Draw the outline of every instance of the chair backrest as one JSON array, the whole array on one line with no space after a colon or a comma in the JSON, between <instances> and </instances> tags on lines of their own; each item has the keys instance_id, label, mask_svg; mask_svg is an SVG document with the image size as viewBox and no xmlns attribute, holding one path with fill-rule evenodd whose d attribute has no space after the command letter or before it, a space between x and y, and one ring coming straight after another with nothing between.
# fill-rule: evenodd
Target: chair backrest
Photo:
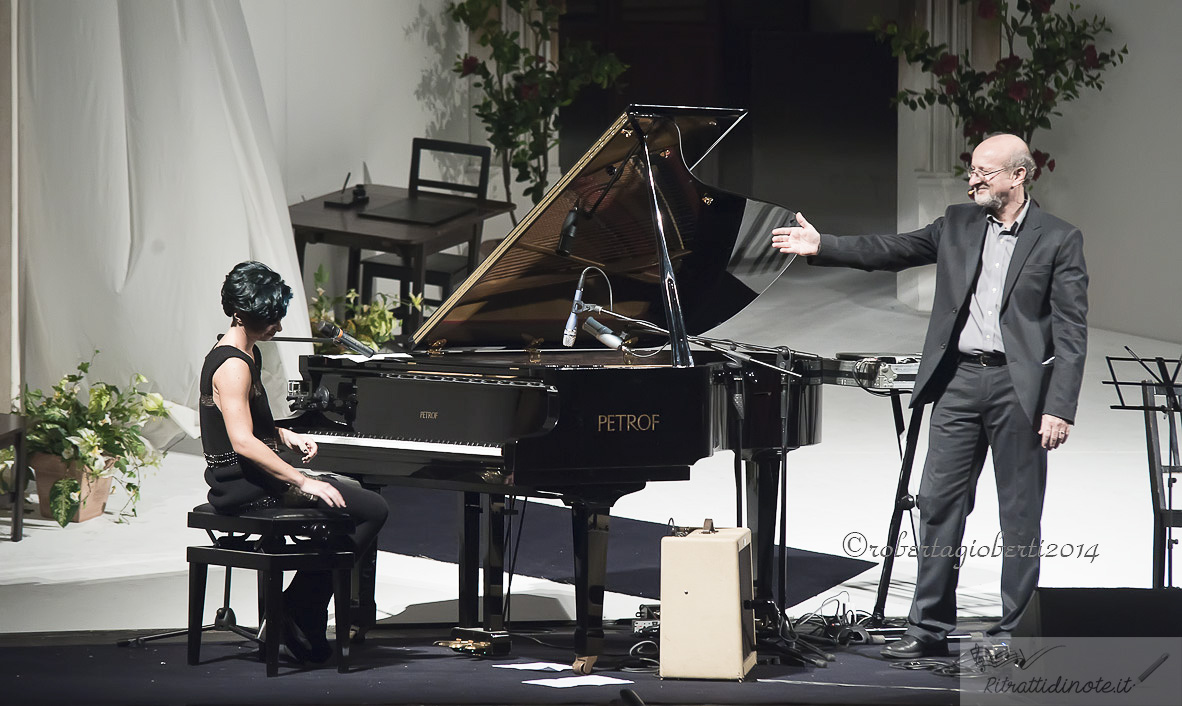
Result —
<instances>
[{"instance_id":1,"label":"chair backrest","mask_svg":"<svg viewBox=\"0 0 1182 706\"><path fill-rule=\"evenodd\" d=\"M424 138L414 138L412 142L412 154L410 170L409 189L412 196L425 188L443 191L457 192L474 196L479 199L487 199L491 153L491 149L486 146ZM444 181L423 179L420 175L421 155L423 151L448 153L480 158L479 178L476 184L459 181Z\"/></svg>"}]
</instances>

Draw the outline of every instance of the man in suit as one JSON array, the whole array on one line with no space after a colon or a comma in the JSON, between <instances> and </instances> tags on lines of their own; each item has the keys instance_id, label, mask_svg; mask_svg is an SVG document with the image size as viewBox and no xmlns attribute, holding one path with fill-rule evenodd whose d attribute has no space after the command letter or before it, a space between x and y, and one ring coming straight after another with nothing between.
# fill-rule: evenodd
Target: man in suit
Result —
<instances>
[{"instance_id":1,"label":"man in suit","mask_svg":"<svg viewBox=\"0 0 1182 706\"><path fill-rule=\"evenodd\" d=\"M773 246L784 253L808 256L810 264L893 271L924 264L936 263L935 297L911 405L932 403L928 452L916 504L920 512L918 577L906 635L882 650L885 657L901 659L947 654L946 636L956 625L957 554L987 450L992 450L1003 542L1001 589L1003 615L989 634L1006 634L1014 627L1038 585L1040 525L1045 487L1047 452L1065 444L1073 423L1086 355L1087 276L1080 230L1045 212L1029 199L1024 185L1035 167L1027 145L1015 135L996 135L985 140L973 151L969 185L975 203L950 206L942 217L921 230L905 234L840 237L821 234L798 213L798 226L773 229Z\"/></svg>"}]
</instances>

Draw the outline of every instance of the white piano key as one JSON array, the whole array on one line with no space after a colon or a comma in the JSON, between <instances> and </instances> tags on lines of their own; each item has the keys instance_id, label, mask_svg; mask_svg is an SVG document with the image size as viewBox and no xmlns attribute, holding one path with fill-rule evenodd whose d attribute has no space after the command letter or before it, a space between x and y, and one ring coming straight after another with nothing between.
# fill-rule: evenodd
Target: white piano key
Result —
<instances>
[{"instance_id":1,"label":"white piano key","mask_svg":"<svg viewBox=\"0 0 1182 706\"><path fill-rule=\"evenodd\" d=\"M502 458L501 447L469 444L456 444L436 442L426 442L397 439L359 436L347 436L313 433L302 434L319 444L328 444L370 448L398 449L418 452Z\"/></svg>"}]
</instances>

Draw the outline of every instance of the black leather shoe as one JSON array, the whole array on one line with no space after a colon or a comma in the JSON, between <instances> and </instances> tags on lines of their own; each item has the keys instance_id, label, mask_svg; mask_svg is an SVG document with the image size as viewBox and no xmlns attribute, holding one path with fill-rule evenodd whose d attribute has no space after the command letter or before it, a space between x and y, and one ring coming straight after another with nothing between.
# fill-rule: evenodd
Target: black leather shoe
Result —
<instances>
[{"instance_id":1,"label":"black leather shoe","mask_svg":"<svg viewBox=\"0 0 1182 706\"><path fill-rule=\"evenodd\" d=\"M947 641L925 642L911 635L906 635L883 648L881 655L888 659L914 659L933 656L948 656Z\"/></svg>"}]
</instances>

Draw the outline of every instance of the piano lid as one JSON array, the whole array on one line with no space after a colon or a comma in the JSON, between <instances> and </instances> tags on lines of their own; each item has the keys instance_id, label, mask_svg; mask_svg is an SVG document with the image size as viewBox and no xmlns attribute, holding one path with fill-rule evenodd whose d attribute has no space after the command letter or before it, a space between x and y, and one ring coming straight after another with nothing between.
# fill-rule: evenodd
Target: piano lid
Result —
<instances>
[{"instance_id":1,"label":"piano lid","mask_svg":"<svg viewBox=\"0 0 1182 706\"><path fill-rule=\"evenodd\" d=\"M447 347L488 346L558 348L580 274L593 265L610 277L611 293L599 272L588 271L582 300L667 329L661 295L651 196L636 128L647 134L659 205L664 216L667 245L674 270L688 334L700 334L731 318L764 291L792 261L770 248L770 229L793 222L794 211L717 189L700 182L691 171L747 113L739 109L630 105L569 172L560 179L489 256L413 336L413 346L442 344ZM568 256L556 253L565 218L577 207L576 230ZM610 317L596 313L596 319L615 330L641 333ZM641 336L651 344L660 339Z\"/></svg>"}]
</instances>

